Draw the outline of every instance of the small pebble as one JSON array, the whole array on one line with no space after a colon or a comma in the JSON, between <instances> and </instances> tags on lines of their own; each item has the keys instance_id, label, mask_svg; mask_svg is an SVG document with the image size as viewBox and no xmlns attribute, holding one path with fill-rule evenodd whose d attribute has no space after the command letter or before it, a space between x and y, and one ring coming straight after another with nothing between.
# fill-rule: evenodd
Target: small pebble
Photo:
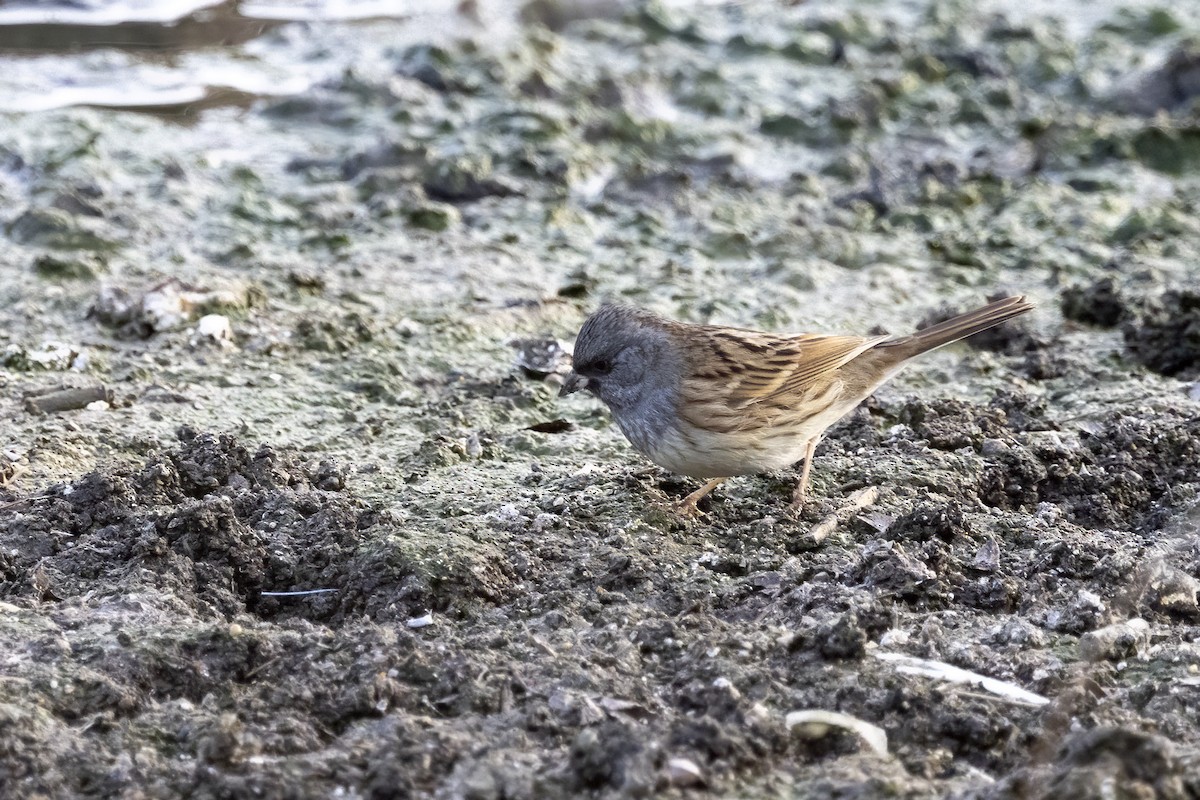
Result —
<instances>
[{"instance_id":1,"label":"small pebble","mask_svg":"<svg viewBox=\"0 0 1200 800\"><path fill-rule=\"evenodd\" d=\"M996 539L988 539L978 550L976 554L972 565L974 569L984 572L993 572L999 567L1000 555L1000 549Z\"/></svg>"},{"instance_id":2,"label":"small pebble","mask_svg":"<svg viewBox=\"0 0 1200 800\"><path fill-rule=\"evenodd\" d=\"M1115 623L1087 633L1080 638L1079 649L1081 658L1089 662L1110 661L1120 661L1136 654L1140 645L1148 642L1149 632L1149 625L1144 619L1134 618L1123 622Z\"/></svg>"}]
</instances>

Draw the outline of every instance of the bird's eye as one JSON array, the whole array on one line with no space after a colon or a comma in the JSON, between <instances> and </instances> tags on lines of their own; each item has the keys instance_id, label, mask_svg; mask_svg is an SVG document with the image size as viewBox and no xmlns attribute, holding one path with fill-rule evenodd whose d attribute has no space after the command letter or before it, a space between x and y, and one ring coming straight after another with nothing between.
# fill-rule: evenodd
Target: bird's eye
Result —
<instances>
[{"instance_id":1,"label":"bird's eye","mask_svg":"<svg viewBox=\"0 0 1200 800\"><path fill-rule=\"evenodd\" d=\"M593 362L590 366L592 371L597 374L602 375L608 374L612 368L612 362L608 359L600 359Z\"/></svg>"}]
</instances>

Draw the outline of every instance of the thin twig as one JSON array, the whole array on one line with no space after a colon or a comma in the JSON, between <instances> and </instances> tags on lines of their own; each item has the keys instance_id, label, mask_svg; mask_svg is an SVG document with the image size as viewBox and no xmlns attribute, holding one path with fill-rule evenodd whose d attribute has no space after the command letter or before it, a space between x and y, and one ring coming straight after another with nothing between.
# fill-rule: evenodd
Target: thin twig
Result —
<instances>
[{"instance_id":1,"label":"thin twig","mask_svg":"<svg viewBox=\"0 0 1200 800\"><path fill-rule=\"evenodd\" d=\"M872 505L877 501L879 494L878 487L870 486L859 490L850 496L845 504L833 513L828 515L814 526L807 535L808 540L815 544L822 541L837 528L839 524L853 514Z\"/></svg>"},{"instance_id":2,"label":"thin twig","mask_svg":"<svg viewBox=\"0 0 1200 800\"><path fill-rule=\"evenodd\" d=\"M26 502L32 502L40 500L52 499L57 497L60 495L38 495L30 497L22 498L15 500L0 503L0 511L19 505Z\"/></svg>"},{"instance_id":3,"label":"thin twig","mask_svg":"<svg viewBox=\"0 0 1200 800\"><path fill-rule=\"evenodd\" d=\"M285 597L302 596L335 592L339 590L330 588L295 591L271 592L259 592L260 596L265 597Z\"/></svg>"},{"instance_id":4,"label":"thin twig","mask_svg":"<svg viewBox=\"0 0 1200 800\"><path fill-rule=\"evenodd\" d=\"M248 679L253 678L256 674L281 660L282 656L276 656L261 663L250 670L244 675L244 679Z\"/></svg>"}]
</instances>

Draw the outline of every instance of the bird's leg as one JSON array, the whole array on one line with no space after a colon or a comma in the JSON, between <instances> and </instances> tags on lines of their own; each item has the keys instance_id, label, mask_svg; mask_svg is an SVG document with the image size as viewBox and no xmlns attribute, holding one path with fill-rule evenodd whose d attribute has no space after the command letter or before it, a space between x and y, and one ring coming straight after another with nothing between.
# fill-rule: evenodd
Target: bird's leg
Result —
<instances>
[{"instance_id":1,"label":"bird's leg","mask_svg":"<svg viewBox=\"0 0 1200 800\"><path fill-rule=\"evenodd\" d=\"M801 476L794 490L791 506L793 511L799 512L806 502L811 469L815 450L819 437L815 437L807 443Z\"/></svg>"},{"instance_id":2,"label":"bird's leg","mask_svg":"<svg viewBox=\"0 0 1200 800\"><path fill-rule=\"evenodd\" d=\"M697 507L698 502L710 493L719 485L724 482L728 478L716 478L708 481L701 487L688 495L677 503L675 509L680 514L686 516L691 516L700 513Z\"/></svg>"}]
</instances>

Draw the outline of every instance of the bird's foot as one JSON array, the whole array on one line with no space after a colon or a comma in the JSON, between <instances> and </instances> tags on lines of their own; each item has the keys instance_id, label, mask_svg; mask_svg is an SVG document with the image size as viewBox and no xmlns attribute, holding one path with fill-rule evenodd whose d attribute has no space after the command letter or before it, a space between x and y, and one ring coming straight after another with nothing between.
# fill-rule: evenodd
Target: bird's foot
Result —
<instances>
[{"instance_id":1,"label":"bird's foot","mask_svg":"<svg viewBox=\"0 0 1200 800\"><path fill-rule=\"evenodd\" d=\"M706 514L698 508L698 503L724 481L724 477L707 481L704 485L673 505L674 512L681 517L690 518L698 518Z\"/></svg>"},{"instance_id":2,"label":"bird's foot","mask_svg":"<svg viewBox=\"0 0 1200 800\"><path fill-rule=\"evenodd\" d=\"M671 504L670 506L672 513L680 517L690 519L698 519L707 516L705 512L698 508L698 502L700 498L693 498L693 494Z\"/></svg>"},{"instance_id":3,"label":"bird's foot","mask_svg":"<svg viewBox=\"0 0 1200 800\"><path fill-rule=\"evenodd\" d=\"M806 491L804 487L798 485L793 493L792 499L788 507L789 513L794 516L799 516L803 510L808 500Z\"/></svg>"}]
</instances>

